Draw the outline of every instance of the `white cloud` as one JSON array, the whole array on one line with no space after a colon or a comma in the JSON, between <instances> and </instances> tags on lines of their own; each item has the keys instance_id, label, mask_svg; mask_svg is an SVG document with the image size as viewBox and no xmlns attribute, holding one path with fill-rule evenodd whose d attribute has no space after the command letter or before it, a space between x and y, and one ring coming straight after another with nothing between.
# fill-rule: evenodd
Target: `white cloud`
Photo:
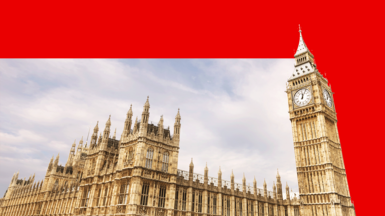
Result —
<instances>
[{"instance_id":1,"label":"white cloud","mask_svg":"<svg viewBox=\"0 0 385 216\"><path fill-rule=\"evenodd\" d=\"M182 121L181 142L178 167L187 171L192 156L194 158L195 172L202 173L207 161L210 176L216 177L220 165L222 169L224 179L228 179L233 168L236 182L240 182L244 171L249 184L255 175L260 187L265 177L270 189L278 167L283 182L287 181L294 190L298 190L290 125L285 88L287 79L292 69L293 59L202 59L184 60L180 59L164 60L147 59L135 60L114 60L94 59L90 60L51 59L47 60L0 60L0 122L0 164L12 164L8 166L0 166L3 174L0 178L0 191L5 191L14 172L20 169L20 177L27 176L36 170L37 179L43 179L50 158L60 152L60 162L64 164L74 139L86 138L89 129L99 120L99 128L103 131L105 122L112 114L112 128L116 127L119 137L122 130L127 110L133 105L134 116L140 116L146 97L150 95L150 121L159 122L160 114L164 116L165 126L173 126L177 109L181 108Z\"/></svg>"}]
</instances>

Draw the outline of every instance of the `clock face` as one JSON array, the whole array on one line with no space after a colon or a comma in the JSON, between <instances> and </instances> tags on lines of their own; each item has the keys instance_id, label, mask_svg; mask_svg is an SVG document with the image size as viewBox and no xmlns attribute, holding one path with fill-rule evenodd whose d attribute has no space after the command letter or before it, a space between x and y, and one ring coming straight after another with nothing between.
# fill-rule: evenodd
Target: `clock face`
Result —
<instances>
[{"instance_id":1,"label":"clock face","mask_svg":"<svg viewBox=\"0 0 385 216\"><path fill-rule=\"evenodd\" d=\"M329 93L325 88L323 91L323 96L327 105L330 107L332 107L332 100Z\"/></svg>"},{"instance_id":2,"label":"clock face","mask_svg":"<svg viewBox=\"0 0 385 216\"><path fill-rule=\"evenodd\" d=\"M299 106L304 106L308 104L310 102L311 98L311 94L309 90L305 88L296 92L294 96L294 103Z\"/></svg>"}]
</instances>

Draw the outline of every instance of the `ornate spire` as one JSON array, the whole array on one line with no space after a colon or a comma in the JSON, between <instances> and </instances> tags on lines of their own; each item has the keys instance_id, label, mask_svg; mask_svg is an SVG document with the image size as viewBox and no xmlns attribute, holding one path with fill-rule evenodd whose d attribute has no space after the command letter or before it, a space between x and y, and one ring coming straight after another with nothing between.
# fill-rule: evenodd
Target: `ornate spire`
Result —
<instances>
[{"instance_id":1,"label":"ornate spire","mask_svg":"<svg viewBox=\"0 0 385 216\"><path fill-rule=\"evenodd\" d=\"M190 167L195 165L193 163L193 158L191 158Z\"/></svg>"},{"instance_id":2,"label":"ornate spire","mask_svg":"<svg viewBox=\"0 0 385 216\"><path fill-rule=\"evenodd\" d=\"M218 174L222 174L220 165L219 168Z\"/></svg>"},{"instance_id":3,"label":"ornate spire","mask_svg":"<svg viewBox=\"0 0 385 216\"><path fill-rule=\"evenodd\" d=\"M115 129L115 133L114 131L113 139L116 139L116 127Z\"/></svg>"},{"instance_id":4,"label":"ornate spire","mask_svg":"<svg viewBox=\"0 0 385 216\"><path fill-rule=\"evenodd\" d=\"M256 184L256 179L254 175L254 178L253 183Z\"/></svg>"},{"instance_id":5,"label":"ornate spire","mask_svg":"<svg viewBox=\"0 0 385 216\"><path fill-rule=\"evenodd\" d=\"M208 171L207 163L206 161L206 165L204 170L207 171Z\"/></svg>"},{"instance_id":6,"label":"ornate spire","mask_svg":"<svg viewBox=\"0 0 385 216\"><path fill-rule=\"evenodd\" d=\"M289 187L286 181L286 189L289 189Z\"/></svg>"},{"instance_id":7,"label":"ornate spire","mask_svg":"<svg viewBox=\"0 0 385 216\"><path fill-rule=\"evenodd\" d=\"M264 180L263 186L266 187L267 185L265 179Z\"/></svg>"},{"instance_id":8,"label":"ornate spire","mask_svg":"<svg viewBox=\"0 0 385 216\"><path fill-rule=\"evenodd\" d=\"M180 109L178 107L178 112L175 118L177 119L181 119L180 113Z\"/></svg>"},{"instance_id":9,"label":"ornate spire","mask_svg":"<svg viewBox=\"0 0 385 216\"><path fill-rule=\"evenodd\" d=\"M295 56L297 56L304 53L308 52L312 55L308 48L307 47L303 39L300 27L299 25L299 32L300 36L299 43L297 50L295 54Z\"/></svg>"},{"instance_id":10,"label":"ornate spire","mask_svg":"<svg viewBox=\"0 0 385 216\"><path fill-rule=\"evenodd\" d=\"M106 121L106 126L110 126L111 124L111 119L110 121L111 115L109 115L109 118L107 122Z\"/></svg>"},{"instance_id":11,"label":"ornate spire","mask_svg":"<svg viewBox=\"0 0 385 216\"><path fill-rule=\"evenodd\" d=\"M96 132L99 128L98 127L98 120L97 123L95 127L94 126L94 130L96 130Z\"/></svg>"},{"instance_id":12,"label":"ornate spire","mask_svg":"<svg viewBox=\"0 0 385 216\"><path fill-rule=\"evenodd\" d=\"M129 111L127 113L127 117L132 116L133 112L132 111L132 105L131 103Z\"/></svg>"},{"instance_id":13,"label":"ornate spire","mask_svg":"<svg viewBox=\"0 0 385 216\"><path fill-rule=\"evenodd\" d=\"M76 145L76 140L75 138L73 145L72 143L72 147L75 147Z\"/></svg>"},{"instance_id":14,"label":"ornate spire","mask_svg":"<svg viewBox=\"0 0 385 216\"><path fill-rule=\"evenodd\" d=\"M144 105L145 108L150 108L149 100L149 96L147 96L147 99ZM147 109L147 111L148 111L148 110Z\"/></svg>"},{"instance_id":15,"label":"ornate spire","mask_svg":"<svg viewBox=\"0 0 385 216\"><path fill-rule=\"evenodd\" d=\"M231 178L234 178L233 170L232 169Z\"/></svg>"},{"instance_id":16,"label":"ornate spire","mask_svg":"<svg viewBox=\"0 0 385 216\"><path fill-rule=\"evenodd\" d=\"M280 178L279 172L277 167L277 173L276 177L279 178Z\"/></svg>"}]
</instances>

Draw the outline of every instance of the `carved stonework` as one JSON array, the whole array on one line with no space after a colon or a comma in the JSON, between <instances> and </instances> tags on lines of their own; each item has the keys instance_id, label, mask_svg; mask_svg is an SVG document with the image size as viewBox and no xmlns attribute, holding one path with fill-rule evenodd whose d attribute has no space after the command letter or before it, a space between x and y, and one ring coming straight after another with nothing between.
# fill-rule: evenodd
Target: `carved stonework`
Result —
<instances>
[{"instance_id":1,"label":"carved stonework","mask_svg":"<svg viewBox=\"0 0 385 216\"><path fill-rule=\"evenodd\" d=\"M166 215L166 211L163 209L157 209L156 212L156 216L165 216Z\"/></svg>"},{"instance_id":2,"label":"carved stonework","mask_svg":"<svg viewBox=\"0 0 385 216\"><path fill-rule=\"evenodd\" d=\"M143 215L147 215L148 213L147 212L148 208L144 206L140 206L142 207L138 207L138 214Z\"/></svg>"},{"instance_id":3,"label":"carved stonework","mask_svg":"<svg viewBox=\"0 0 385 216\"><path fill-rule=\"evenodd\" d=\"M126 206L124 205L118 205L116 209L116 213L125 213L126 209Z\"/></svg>"},{"instance_id":4,"label":"carved stonework","mask_svg":"<svg viewBox=\"0 0 385 216\"><path fill-rule=\"evenodd\" d=\"M144 176L149 178L153 177L150 175L152 174L151 171L147 170L144 170Z\"/></svg>"}]
</instances>

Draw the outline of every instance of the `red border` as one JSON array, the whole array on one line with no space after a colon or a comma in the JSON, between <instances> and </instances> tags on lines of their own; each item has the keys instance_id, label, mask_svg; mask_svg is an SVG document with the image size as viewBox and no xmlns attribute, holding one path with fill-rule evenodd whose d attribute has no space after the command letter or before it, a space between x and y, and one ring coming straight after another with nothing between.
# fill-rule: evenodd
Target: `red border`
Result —
<instances>
[{"instance_id":1,"label":"red border","mask_svg":"<svg viewBox=\"0 0 385 216\"><path fill-rule=\"evenodd\" d=\"M222 1L218 2L196 1L120 2L38 1L25 1L3 1L0 6L0 58L292 58L298 42L298 23L302 27L304 40L314 55L319 69L331 83L339 120L338 125L351 195L356 207L357 215L369 215L376 212L376 207L364 208L371 206L380 206L380 191L372 186L378 183L383 170L378 170L376 164L384 164L380 160L383 149L380 138L383 118L381 105L382 97L377 96L382 90L383 73L381 61L377 61L383 48L381 34L381 7L370 3L346 3L310 1L275 2L270 3L253 1L240 3Z\"/></svg>"}]
</instances>

